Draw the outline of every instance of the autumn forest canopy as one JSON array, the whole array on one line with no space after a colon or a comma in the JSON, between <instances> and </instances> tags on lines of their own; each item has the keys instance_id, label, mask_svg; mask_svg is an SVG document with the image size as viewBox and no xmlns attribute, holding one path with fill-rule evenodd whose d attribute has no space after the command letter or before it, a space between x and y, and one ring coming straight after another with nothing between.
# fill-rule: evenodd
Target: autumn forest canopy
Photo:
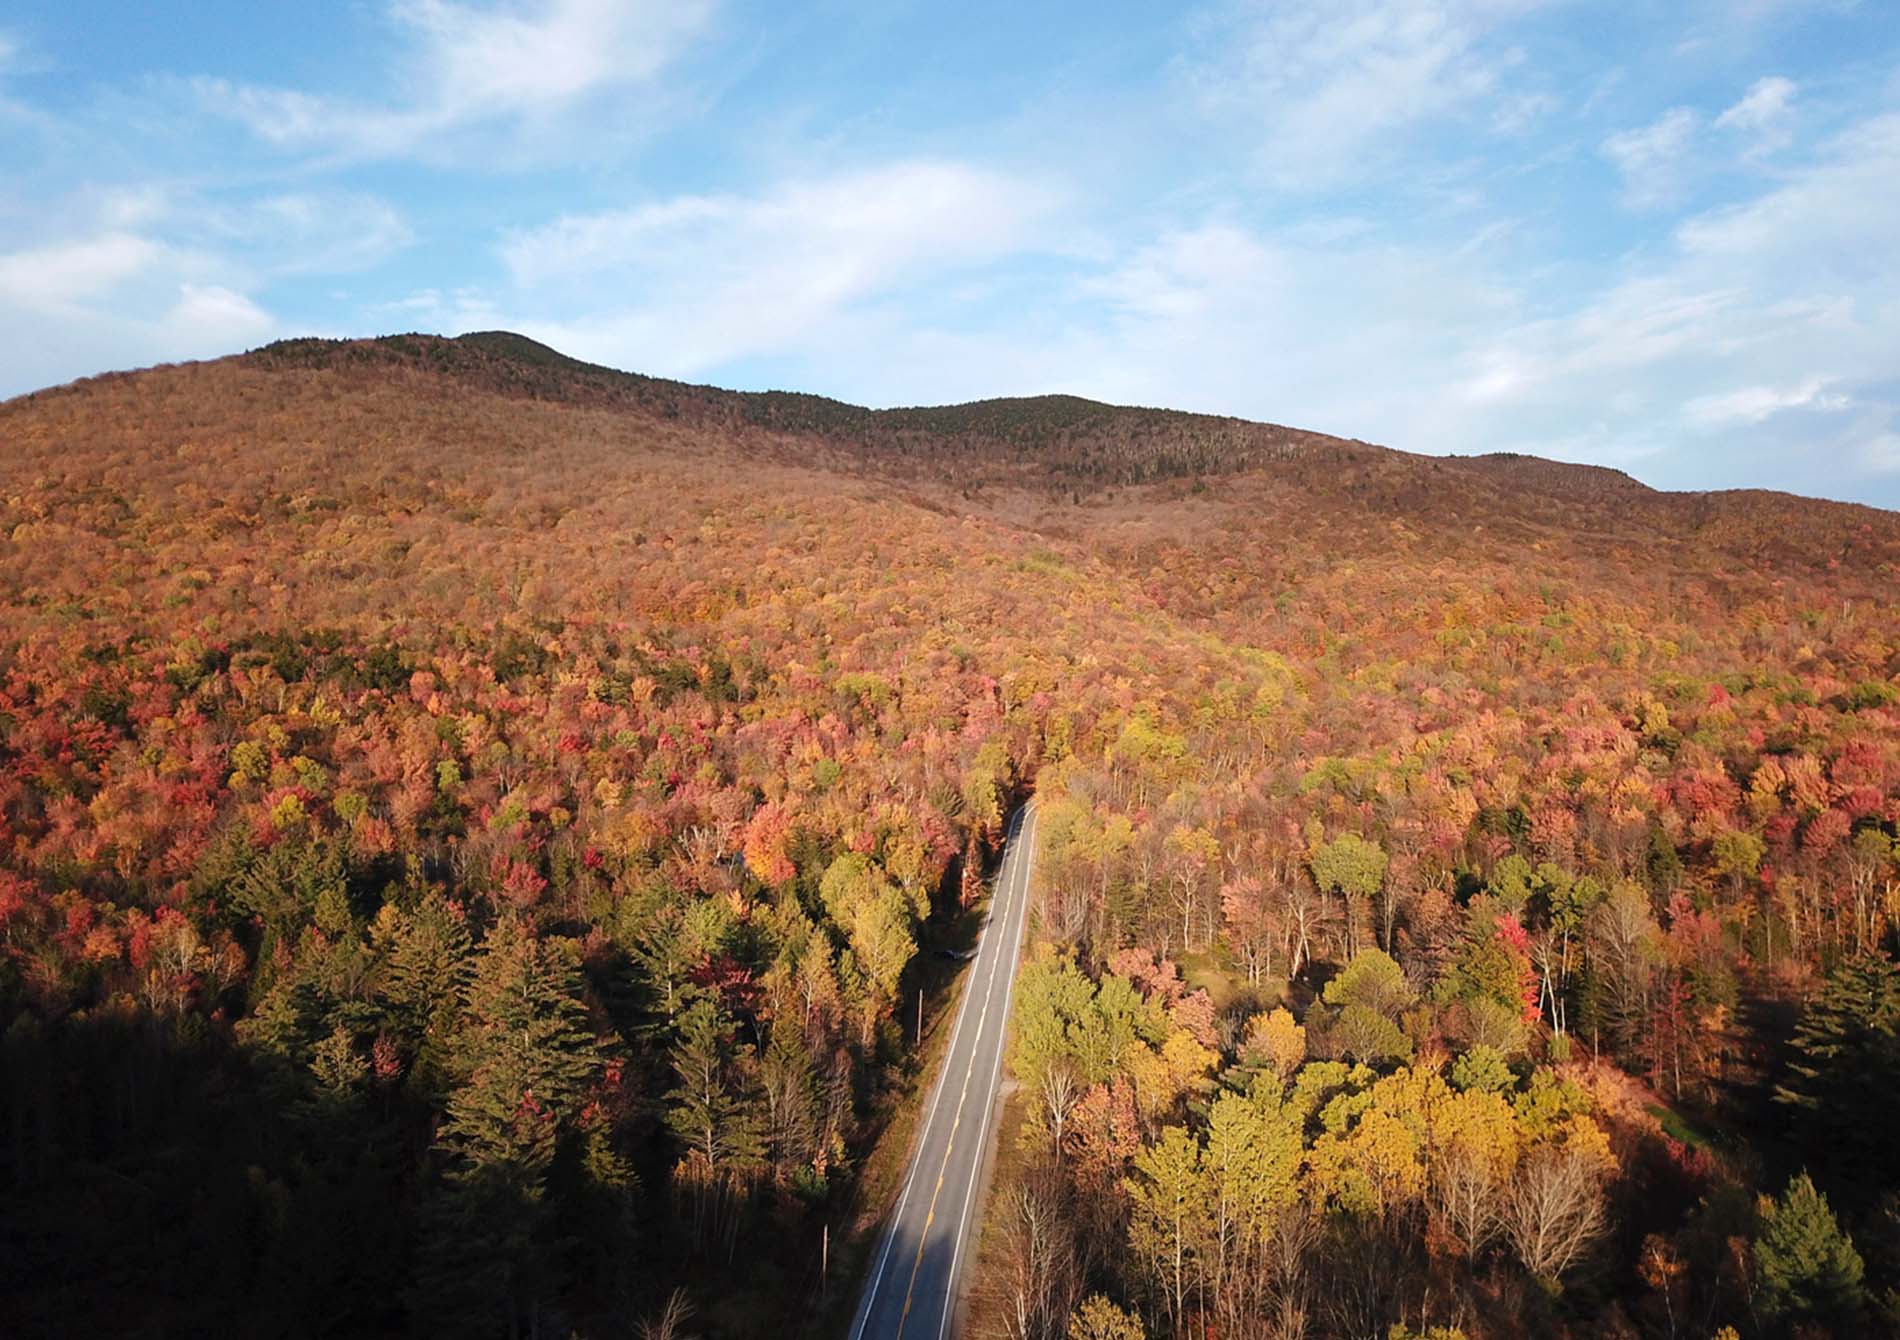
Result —
<instances>
[{"instance_id":1,"label":"autumn forest canopy","mask_svg":"<svg viewBox=\"0 0 1900 1340\"><path fill-rule=\"evenodd\" d=\"M807 395L730 393L596 368L503 334L284 343L242 357L95 379L0 404L0 1330L17 1335L840 1335L1010 812L1036 798L1036 877L1008 1059L1015 1084L976 1269L973 1332L1024 1339L1863 1336L1900 1328L1900 958L1900 514L1765 493L1662 494L1616 472L1510 456L1429 458L1292 428L1054 397L875 412Z\"/></svg>"}]
</instances>

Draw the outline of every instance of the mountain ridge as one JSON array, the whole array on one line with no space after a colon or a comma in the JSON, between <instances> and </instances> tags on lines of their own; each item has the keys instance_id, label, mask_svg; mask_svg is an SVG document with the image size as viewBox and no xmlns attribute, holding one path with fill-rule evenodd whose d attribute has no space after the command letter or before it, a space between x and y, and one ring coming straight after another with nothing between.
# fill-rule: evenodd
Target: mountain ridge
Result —
<instances>
[{"instance_id":1,"label":"mountain ridge","mask_svg":"<svg viewBox=\"0 0 1900 1340\"><path fill-rule=\"evenodd\" d=\"M1113 404L1061 393L875 409L807 392L737 390L658 377L585 362L516 332L493 330L448 337L421 332L357 338L291 337L224 358L107 373L0 401L3 412L182 367L236 367L268 372L312 371L359 375L384 369L440 378L510 399L637 413L771 446L782 456L865 470L901 483L945 486L969 497L988 489L1021 490L1078 503L1126 488L1203 489L1213 482L1273 469L1305 488L1343 494L1380 493L1400 513L1444 506L1446 473L1468 489L1538 513L1582 505L1636 510L1628 515L1694 533L1770 507L1790 507L1811 528L1822 513L1900 532L1900 513L1868 504L1758 488L1674 490L1656 488L1615 467L1563 461L1512 451L1437 456L1275 423L1175 409Z\"/></svg>"},{"instance_id":2,"label":"mountain ridge","mask_svg":"<svg viewBox=\"0 0 1900 1340\"><path fill-rule=\"evenodd\" d=\"M587 364L514 332L486 331L454 337L408 334L361 340L280 340L239 358L260 368L367 366L382 361L450 376L505 395L644 411L711 427L744 428L810 437L885 455L980 458L993 464L1034 462L1067 486L1139 484L1199 474L1224 474L1313 452L1368 445L1284 425L1160 408L1112 405L1066 394L993 398L947 405L874 409L814 394L784 390L738 391Z\"/></svg>"}]
</instances>

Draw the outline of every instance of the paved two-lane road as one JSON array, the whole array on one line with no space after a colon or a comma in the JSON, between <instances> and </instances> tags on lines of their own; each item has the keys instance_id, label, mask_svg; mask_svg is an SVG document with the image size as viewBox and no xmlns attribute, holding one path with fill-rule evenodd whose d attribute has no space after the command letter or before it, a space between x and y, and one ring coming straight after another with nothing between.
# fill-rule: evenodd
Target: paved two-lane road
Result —
<instances>
[{"instance_id":1,"label":"paved two-lane road","mask_svg":"<svg viewBox=\"0 0 1900 1340\"><path fill-rule=\"evenodd\" d=\"M872 1259L871 1273L853 1323L849 1340L942 1340L951 1333L959 1305L961 1272L968 1267L976 1247L979 1185L993 1146L1005 1038L1021 938L1027 914L1034 834L1033 801L1011 819L980 944L897 1206Z\"/></svg>"}]
</instances>

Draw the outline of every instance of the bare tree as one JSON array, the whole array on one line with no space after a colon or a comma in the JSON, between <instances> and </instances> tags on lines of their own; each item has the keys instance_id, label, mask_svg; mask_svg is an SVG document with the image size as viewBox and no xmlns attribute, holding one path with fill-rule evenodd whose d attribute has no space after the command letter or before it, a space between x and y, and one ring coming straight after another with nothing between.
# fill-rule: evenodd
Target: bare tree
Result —
<instances>
[{"instance_id":1,"label":"bare tree","mask_svg":"<svg viewBox=\"0 0 1900 1340\"><path fill-rule=\"evenodd\" d=\"M1284 956L1288 964L1288 979L1296 977L1313 953L1315 942L1334 924L1331 900L1298 870L1288 870L1277 880L1277 889L1284 906L1282 923L1285 928L1286 948Z\"/></svg>"},{"instance_id":2,"label":"bare tree","mask_svg":"<svg viewBox=\"0 0 1900 1340\"><path fill-rule=\"evenodd\" d=\"M684 1288L677 1288L672 1291L660 1313L651 1320L640 1323L639 1330L641 1340L679 1340L683 1332L684 1325L694 1310Z\"/></svg>"},{"instance_id":3,"label":"bare tree","mask_svg":"<svg viewBox=\"0 0 1900 1340\"><path fill-rule=\"evenodd\" d=\"M1059 1172L1047 1163L1002 1195L1002 1247L998 1271L991 1277L1005 1334L1012 1340L1053 1340L1063 1334L1079 1291L1070 1217L1063 1202Z\"/></svg>"},{"instance_id":4,"label":"bare tree","mask_svg":"<svg viewBox=\"0 0 1900 1340\"><path fill-rule=\"evenodd\" d=\"M1040 1086L1040 1092L1048 1122L1055 1156L1059 1160L1062 1156L1066 1123L1081 1093L1082 1085L1073 1062L1068 1056L1056 1056L1043 1068Z\"/></svg>"},{"instance_id":5,"label":"bare tree","mask_svg":"<svg viewBox=\"0 0 1900 1340\"><path fill-rule=\"evenodd\" d=\"M1606 1227L1605 1200L1598 1161L1585 1151L1562 1146L1534 1150L1520 1165L1512 1191L1503 1208L1503 1230L1526 1269L1541 1279L1556 1281L1604 1234Z\"/></svg>"},{"instance_id":6,"label":"bare tree","mask_svg":"<svg viewBox=\"0 0 1900 1340\"><path fill-rule=\"evenodd\" d=\"M1505 1195L1499 1184L1491 1161L1479 1151L1453 1144L1437 1161L1431 1186L1433 1206L1446 1226L1464 1243L1468 1256L1475 1259L1502 1231Z\"/></svg>"},{"instance_id":7,"label":"bare tree","mask_svg":"<svg viewBox=\"0 0 1900 1340\"><path fill-rule=\"evenodd\" d=\"M1321 1220L1309 1207L1293 1204L1282 1211L1268 1241L1269 1254L1272 1273L1270 1326L1267 1333L1277 1340L1303 1340L1307 1334L1312 1303L1312 1265L1321 1234Z\"/></svg>"},{"instance_id":8,"label":"bare tree","mask_svg":"<svg viewBox=\"0 0 1900 1340\"><path fill-rule=\"evenodd\" d=\"M1039 882L1041 895L1039 910L1043 932L1060 943L1073 944L1078 943L1087 928L1091 907L1090 891L1070 865L1065 865L1059 871L1051 870L1046 866Z\"/></svg>"}]
</instances>

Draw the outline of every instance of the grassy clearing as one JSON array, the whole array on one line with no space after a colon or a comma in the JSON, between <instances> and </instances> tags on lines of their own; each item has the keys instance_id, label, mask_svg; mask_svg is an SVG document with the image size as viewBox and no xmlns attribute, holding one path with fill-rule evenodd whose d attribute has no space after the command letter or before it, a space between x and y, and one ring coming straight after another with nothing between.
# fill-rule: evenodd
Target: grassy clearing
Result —
<instances>
[{"instance_id":1,"label":"grassy clearing","mask_svg":"<svg viewBox=\"0 0 1900 1340\"><path fill-rule=\"evenodd\" d=\"M1646 1111L1657 1119L1669 1137L1690 1148L1714 1152L1714 1143L1707 1134L1691 1123L1675 1110L1663 1104L1655 1103L1646 1106Z\"/></svg>"},{"instance_id":2,"label":"grassy clearing","mask_svg":"<svg viewBox=\"0 0 1900 1340\"><path fill-rule=\"evenodd\" d=\"M1177 962L1183 981L1189 990L1206 989L1217 1012L1227 1006L1242 983L1223 965L1212 951L1202 951L1182 956Z\"/></svg>"}]
</instances>

